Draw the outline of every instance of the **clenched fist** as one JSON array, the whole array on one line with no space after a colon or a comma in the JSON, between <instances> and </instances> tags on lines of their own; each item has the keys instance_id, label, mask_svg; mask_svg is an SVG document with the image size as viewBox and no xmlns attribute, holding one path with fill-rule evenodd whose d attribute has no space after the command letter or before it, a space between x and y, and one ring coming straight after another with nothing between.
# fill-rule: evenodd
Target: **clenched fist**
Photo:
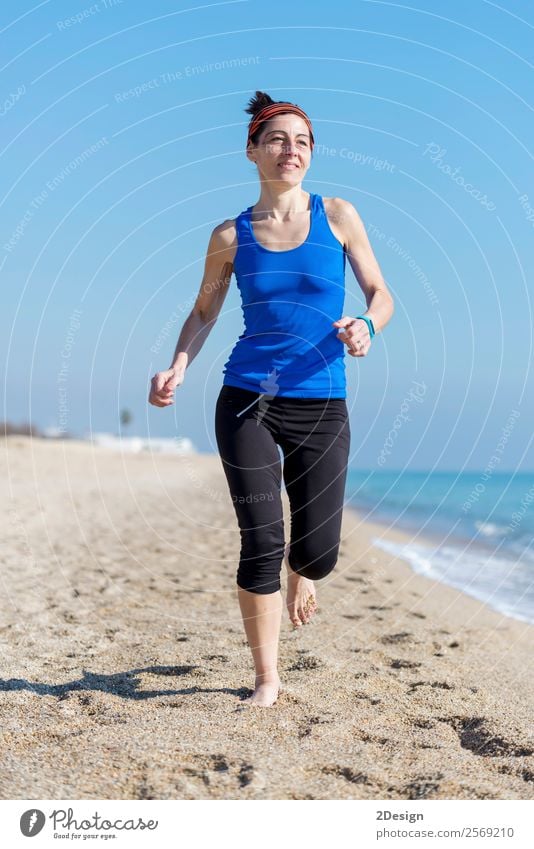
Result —
<instances>
[{"instance_id":1,"label":"clenched fist","mask_svg":"<svg viewBox=\"0 0 534 849\"><path fill-rule=\"evenodd\" d=\"M334 327L341 328L336 336L347 345L349 354L354 357L361 357L367 354L371 346L371 339L367 323L361 319L356 319L346 316L332 323Z\"/></svg>"},{"instance_id":2,"label":"clenched fist","mask_svg":"<svg viewBox=\"0 0 534 849\"><path fill-rule=\"evenodd\" d=\"M155 374L151 381L151 387L149 397L149 403L158 407L165 407L174 404L174 389L183 382L184 377L183 372L172 368Z\"/></svg>"}]
</instances>

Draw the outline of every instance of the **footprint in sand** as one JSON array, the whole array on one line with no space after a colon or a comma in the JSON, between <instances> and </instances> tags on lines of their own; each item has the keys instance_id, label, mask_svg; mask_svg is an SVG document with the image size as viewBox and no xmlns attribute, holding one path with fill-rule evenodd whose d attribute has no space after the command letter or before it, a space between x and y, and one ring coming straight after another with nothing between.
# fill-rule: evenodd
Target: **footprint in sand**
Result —
<instances>
[{"instance_id":1,"label":"footprint in sand","mask_svg":"<svg viewBox=\"0 0 534 849\"><path fill-rule=\"evenodd\" d=\"M380 642L387 644L392 644L404 642L413 642L413 634L410 632L400 632L398 633L384 636L380 638Z\"/></svg>"},{"instance_id":2,"label":"footprint in sand","mask_svg":"<svg viewBox=\"0 0 534 849\"><path fill-rule=\"evenodd\" d=\"M425 719L415 719L412 724L414 727L422 729L432 729L435 727L435 723L433 721Z\"/></svg>"},{"instance_id":3,"label":"footprint in sand","mask_svg":"<svg viewBox=\"0 0 534 849\"><path fill-rule=\"evenodd\" d=\"M133 792L133 798L141 800L154 800L158 798L155 790L149 783L147 772L143 771L139 784Z\"/></svg>"},{"instance_id":4,"label":"footprint in sand","mask_svg":"<svg viewBox=\"0 0 534 849\"><path fill-rule=\"evenodd\" d=\"M289 672L296 671L305 671L318 669L324 666L324 662L312 655L305 654L303 653L293 664L288 670Z\"/></svg>"},{"instance_id":5,"label":"footprint in sand","mask_svg":"<svg viewBox=\"0 0 534 849\"><path fill-rule=\"evenodd\" d=\"M409 684L409 688L408 695L410 695L414 692L416 688L423 686L429 686L435 689L452 690L456 688L452 685L446 682L433 682L419 681L417 682L413 682Z\"/></svg>"},{"instance_id":6,"label":"footprint in sand","mask_svg":"<svg viewBox=\"0 0 534 849\"><path fill-rule=\"evenodd\" d=\"M334 764L321 767L321 772L328 775L333 775L342 778L351 783L356 784L370 784L368 777L365 773L353 769L349 767Z\"/></svg>"},{"instance_id":7,"label":"footprint in sand","mask_svg":"<svg viewBox=\"0 0 534 849\"><path fill-rule=\"evenodd\" d=\"M419 662L411 661L403 659L393 659L390 664L391 668L396 669L414 669L420 667L422 664Z\"/></svg>"},{"instance_id":8,"label":"footprint in sand","mask_svg":"<svg viewBox=\"0 0 534 849\"><path fill-rule=\"evenodd\" d=\"M263 783L253 765L245 761L237 762L229 760L224 754L206 755L188 755L189 759L193 762L193 766L184 766L183 771L184 775L200 779L207 788L222 783L230 787L237 785L241 790L254 782L260 789Z\"/></svg>"},{"instance_id":9,"label":"footprint in sand","mask_svg":"<svg viewBox=\"0 0 534 849\"><path fill-rule=\"evenodd\" d=\"M401 797L412 800L432 798L435 793L440 789L440 781L443 777L442 772L435 775L424 776L417 776L409 783L404 785L401 791Z\"/></svg>"},{"instance_id":10,"label":"footprint in sand","mask_svg":"<svg viewBox=\"0 0 534 849\"><path fill-rule=\"evenodd\" d=\"M324 718L317 716L309 716L304 719L300 724L299 728L298 737L302 739L303 738L311 735L314 726L321 724L327 724L331 722L331 719Z\"/></svg>"},{"instance_id":11,"label":"footprint in sand","mask_svg":"<svg viewBox=\"0 0 534 849\"><path fill-rule=\"evenodd\" d=\"M238 777L239 786L244 787L251 783L254 777L254 767L250 764L242 764L239 770Z\"/></svg>"},{"instance_id":12,"label":"footprint in sand","mask_svg":"<svg viewBox=\"0 0 534 849\"><path fill-rule=\"evenodd\" d=\"M505 764L503 764L498 768L498 772L502 774L510 775L519 777L524 781L529 783L534 782L534 771L526 768L520 769L516 769Z\"/></svg>"},{"instance_id":13,"label":"footprint in sand","mask_svg":"<svg viewBox=\"0 0 534 849\"><path fill-rule=\"evenodd\" d=\"M534 750L531 746L517 742L508 742L499 734L492 731L486 718L482 717L467 718L463 717L446 717L439 720L450 724L459 736L461 746L482 757L500 757L504 756L519 757L526 757L534 754Z\"/></svg>"}]
</instances>

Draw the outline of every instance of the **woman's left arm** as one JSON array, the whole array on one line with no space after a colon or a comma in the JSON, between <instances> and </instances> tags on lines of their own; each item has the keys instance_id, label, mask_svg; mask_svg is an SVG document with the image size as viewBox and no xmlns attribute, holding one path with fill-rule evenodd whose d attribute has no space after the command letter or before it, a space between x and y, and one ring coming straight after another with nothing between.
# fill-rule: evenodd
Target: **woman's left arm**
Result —
<instances>
[{"instance_id":1,"label":"woman's left arm","mask_svg":"<svg viewBox=\"0 0 534 849\"><path fill-rule=\"evenodd\" d=\"M363 315L371 319L376 333L384 329L394 313L394 302L380 270L379 266L369 241L365 227L357 211L351 203L341 198L332 198L331 205L333 222L337 223L345 239L344 243L351 267L366 299L367 309ZM350 317L344 317L333 323L333 326L342 328L338 336L348 344L349 352L354 356L364 356L369 349L371 340L368 325L363 321L358 321Z\"/></svg>"}]
</instances>

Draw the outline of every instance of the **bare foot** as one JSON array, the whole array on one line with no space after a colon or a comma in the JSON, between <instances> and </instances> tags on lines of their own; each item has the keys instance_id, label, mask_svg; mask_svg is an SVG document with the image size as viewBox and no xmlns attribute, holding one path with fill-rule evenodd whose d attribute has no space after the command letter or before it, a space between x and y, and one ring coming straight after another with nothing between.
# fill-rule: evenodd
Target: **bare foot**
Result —
<instances>
[{"instance_id":1,"label":"bare foot","mask_svg":"<svg viewBox=\"0 0 534 849\"><path fill-rule=\"evenodd\" d=\"M295 627L301 627L302 624L308 624L317 610L318 610L315 587L313 581L302 576L292 570L289 564L288 557L290 546L289 543L285 549L284 556L287 572L287 589L286 606L288 610L290 620Z\"/></svg>"},{"instance_id":2,"label":"bare foot","mask_svg":"<svg viewBox=\"0 0 534 849\"><path fill-rule=\"evenodd\" d=\"M251 696L243 700L242 703L261 707L268 707L273 705L277 700L280 688L280 680L276 672L267 676L256 676L255 683L255 689Z\"/></svg>"}]
</instances>

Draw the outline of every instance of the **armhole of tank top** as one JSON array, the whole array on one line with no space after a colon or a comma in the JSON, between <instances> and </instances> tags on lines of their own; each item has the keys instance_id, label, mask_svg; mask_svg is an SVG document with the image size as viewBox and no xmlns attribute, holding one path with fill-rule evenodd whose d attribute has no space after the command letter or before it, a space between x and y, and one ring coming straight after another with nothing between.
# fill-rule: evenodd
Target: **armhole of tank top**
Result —
<instances>
[{"instance_id":1,"label":"armhole of tank top","mask_svg":"<svg viewBox=\"0 0 534 849\"><path fill-rule=\"evenodd\" d=\"M233 271L237 281L238 270L236 267L240 250L248 240L242 237L247 235L247 215L250 208L248 208L237 215L234 220L234 224L236 231L236 239L237 243L233 261Z\"/></svg>"},{"instance_id":2,"label":"armhole of tank top","mask_svg":"<svg viewBox=\"0 0 534 849\"><path fill-rule=\"evenodd\" d=\"M335 240L337 244L341 247L345 256L346 252L346 248L344 244L339 239L335 234L331 228L323 198L323 197L319 195L320 200L319 201L325 223L332 236Z\"/></svg>"}]
</instances>

